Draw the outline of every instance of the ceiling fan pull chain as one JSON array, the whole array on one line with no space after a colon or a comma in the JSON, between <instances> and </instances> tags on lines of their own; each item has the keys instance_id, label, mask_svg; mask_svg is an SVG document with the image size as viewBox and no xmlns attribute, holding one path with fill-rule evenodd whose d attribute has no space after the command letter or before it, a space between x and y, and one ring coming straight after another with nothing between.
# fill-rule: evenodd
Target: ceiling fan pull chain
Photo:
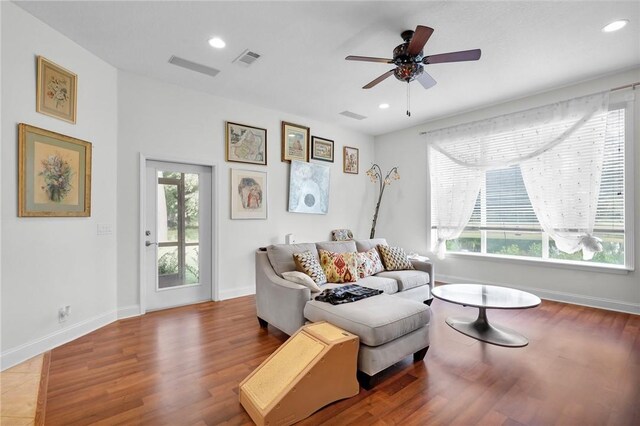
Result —
<instances>
[{"instance_id":1,"label":"ceiling fan pull chain","mask_svg":"<svg viewBox=\"0 0 640 426\"><path fill-rule=\"evenodd\" d=\"M408 81L407 84L407 109L406 113L409 118L411 116L410 109L410 86Z\"/></svg>"}]
</instances>

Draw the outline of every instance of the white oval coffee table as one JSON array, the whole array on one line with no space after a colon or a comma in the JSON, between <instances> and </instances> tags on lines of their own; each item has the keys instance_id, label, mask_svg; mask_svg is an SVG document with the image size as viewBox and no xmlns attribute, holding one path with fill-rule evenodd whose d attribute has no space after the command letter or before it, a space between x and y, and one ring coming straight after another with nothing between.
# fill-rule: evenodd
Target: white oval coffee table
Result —
<instances>
[{"instance_id":1,"label":"white oval coffee table","mask_svg":"<svg viewBox=\"0 0 640 426\"><path fill-rule=\"evenodd\" d=\"M475 284L447 284L436 287L431 291L433 296L444 301L465 306L477 307L479 311L477 319L448 317L445 321L449 326L461 333L484 342L507 347L522 347L528 344L527 338L515 331L489 323L486 312L487 309L523 309L537 307L541 302L540 298L534 295L520 290L503 287Z\"/></svg>"}]
</instances>

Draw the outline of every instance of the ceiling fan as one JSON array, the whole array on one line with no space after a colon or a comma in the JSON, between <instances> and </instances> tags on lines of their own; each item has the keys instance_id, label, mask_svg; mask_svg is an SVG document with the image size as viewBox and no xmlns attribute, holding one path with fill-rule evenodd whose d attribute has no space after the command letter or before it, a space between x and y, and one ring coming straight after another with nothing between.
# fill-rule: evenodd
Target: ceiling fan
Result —
<instances>
[{"instance_id":1,"label":"ceiling fan","mask_svg":"<svg viewBox=\"0 0 640 426\"><path fill-rule=\"evenodd\" d=\"M424 69L423 65L452 62L469 61L478 60L481 55L481 50L477 49L424 56L423 49L435 29L426 26L418 25L415 31L407 30L400 34L405 43L396 46L393 52L393 59L361 56L346 56L346 60L396 64L395 68L388 71L364 86L363 89L369 89L375 86L393 74L399 80L409 83L416 79L426 90L432 87L437 83ZM408 110L406 115L411 116Z\"/></svg>"}]
</instances>

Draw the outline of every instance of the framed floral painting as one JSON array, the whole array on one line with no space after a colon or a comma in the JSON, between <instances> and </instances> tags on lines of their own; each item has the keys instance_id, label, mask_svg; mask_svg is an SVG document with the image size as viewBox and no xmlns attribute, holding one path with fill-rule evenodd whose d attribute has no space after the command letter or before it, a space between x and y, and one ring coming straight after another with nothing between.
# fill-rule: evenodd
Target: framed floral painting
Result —
<instances>
[{"instance_id":1,"label":"framed floral painting","mask_svg":"<svg viewBox=\"0 0 640 426\"><path fill-rule=\"evenodd\" d=\"M61 67L41 56L38 56L37 67L37 89L36 94L37 98L36 107L36 111L48 115L76 124L77 98L77 75Z\"/></svg>"},{"instance_id":2,"label":"framed floral painting","mask_svg":"<svg viewBox=\"0 0 640 426\"><path fill-rule=\"evenodd\" d=\"M282 121L282 161L290 162L292 160L302 161L307 162L309 158L308 150L310 131L309 127L302 126L295 124Z\"/></svg>"},{"instance_id":3,"label":"framed floral painting","mask_svg":"<svg viewBox=\"0 0 640 426\"><path fill-rule=\"evenodd\" d=\"M92 145L88 142L21 123L19 129L18 168L19 172L18 217L67 217L71 216L86 217L91 216L91 177Z\"/></svg>"},{"instance_id":4,"label":"framed floral painting","mask_svg":"<svg viewBox=\"0 0 640 426\"><path fill-rule=\"evenodd\" d=\"M343 169L344 173L355 174L359 174L359 152L358 148L344 146L343 155Z\"/></svg>"},{"instance_id":5,"label":"framed floral painting","mask_svg":"<svg viewBox=\"0 0 640 426\"><path fill-rule=\"evenodd\" d=\"M231 219L267 219L267 173L258 171L231 169L231 186L230 190L231 196Z\"/></svg>"},{"instance_id":6,"label":"framed floral painting","mask_svg":"<svg viewBox=\"0 0 640 426\"><path fill-rule=\"evenodd\" d=\"M237 123L226 122L226 161L237 162L265 165L267 164L267 130Z\"/></svg>"}]
</instances>

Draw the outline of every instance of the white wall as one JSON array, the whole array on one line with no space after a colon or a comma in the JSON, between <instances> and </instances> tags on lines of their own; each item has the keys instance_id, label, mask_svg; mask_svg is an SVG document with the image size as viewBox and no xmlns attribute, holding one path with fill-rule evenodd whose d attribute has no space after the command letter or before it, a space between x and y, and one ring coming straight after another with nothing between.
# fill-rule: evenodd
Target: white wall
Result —
<instances>
[{"instance_id":1,"label":"white wall","mask_svg":"<svg viewBox=\"0 0 640 426\"><path fill-rule=\"evenodd\" d=\"M427 144L419 132L447 127L546 104L561 100L597 92L640 81L640 68L609 76L471 112L430 122L422 125L376 137L375 146L375 158L386 169L398 164L402 178L398 187L389 187L385 193L378 226L380 235L387 235L392 242L422 253L429 253L428 237L430 228L430 190L428 185ZM545 298L632 312L640 313L640 281L637 271L624 274L605 273L518 262L490 259L466 258L462 256L449 255L445 260L434 259L437 280L453 282L473 282L505 285L529 290ZM639 210L640 194L640 97L636 93L634 142L635 148L635 267L640 269L640 215Z\"/></svg>"},{"instance_id":2,"label":"white wall","mask_svg":"<svg viewBox=\"0 0 640 426\"><path fill-rule=\"evenodd\" d=\"M1 2L2 17L2 107L1 111L2 127L2 227L2 280L1 331L2 369L113 320L116 312L116 235L96 236L97 224L116 224L117 74L115 69L10 2ZM17 124L22 122L92 142L93 146L92 215L88 218L17 218ZM35 112L36 55L42 55L78 74L78 105L77 124L72 124ZM71 305L71 313L66 323L59 324L57 317L58 307Z\"/></svg>"},{"instance_id":3,"label":"white wall","mask_svg":"<svg viewBox=\"0 0 640 426\"><path fill-rule=\"evenodd\" d=\"M219 294L222 299L255 292L254 263L255 248L275 243L284 243L284 234L293 233L298 242L308 241L329 240L331 229L349 227L360 237L367 237L373 206L373 187L364 173L373 160L373 137L345 130L336 126L224 99L120 71L118 85L119 123L118 174L118 304L124 316L135 312L139 303L139 237L142 231L139 226L139 152L148 157L154 157L213 162L218 168L218 194ZM281 161L281 120L310 126L311 134L335 140L335 162L331 166L331 181L329 211L327 215L296 214L287 212L289 164ZM268 171L268 220L230 220L230 168ZM268 166L225 162L225 120L268 129ZM360 148L360 175L344 174L342 170L342 149L344 145Z\"/></svg>"}]
</instances>

